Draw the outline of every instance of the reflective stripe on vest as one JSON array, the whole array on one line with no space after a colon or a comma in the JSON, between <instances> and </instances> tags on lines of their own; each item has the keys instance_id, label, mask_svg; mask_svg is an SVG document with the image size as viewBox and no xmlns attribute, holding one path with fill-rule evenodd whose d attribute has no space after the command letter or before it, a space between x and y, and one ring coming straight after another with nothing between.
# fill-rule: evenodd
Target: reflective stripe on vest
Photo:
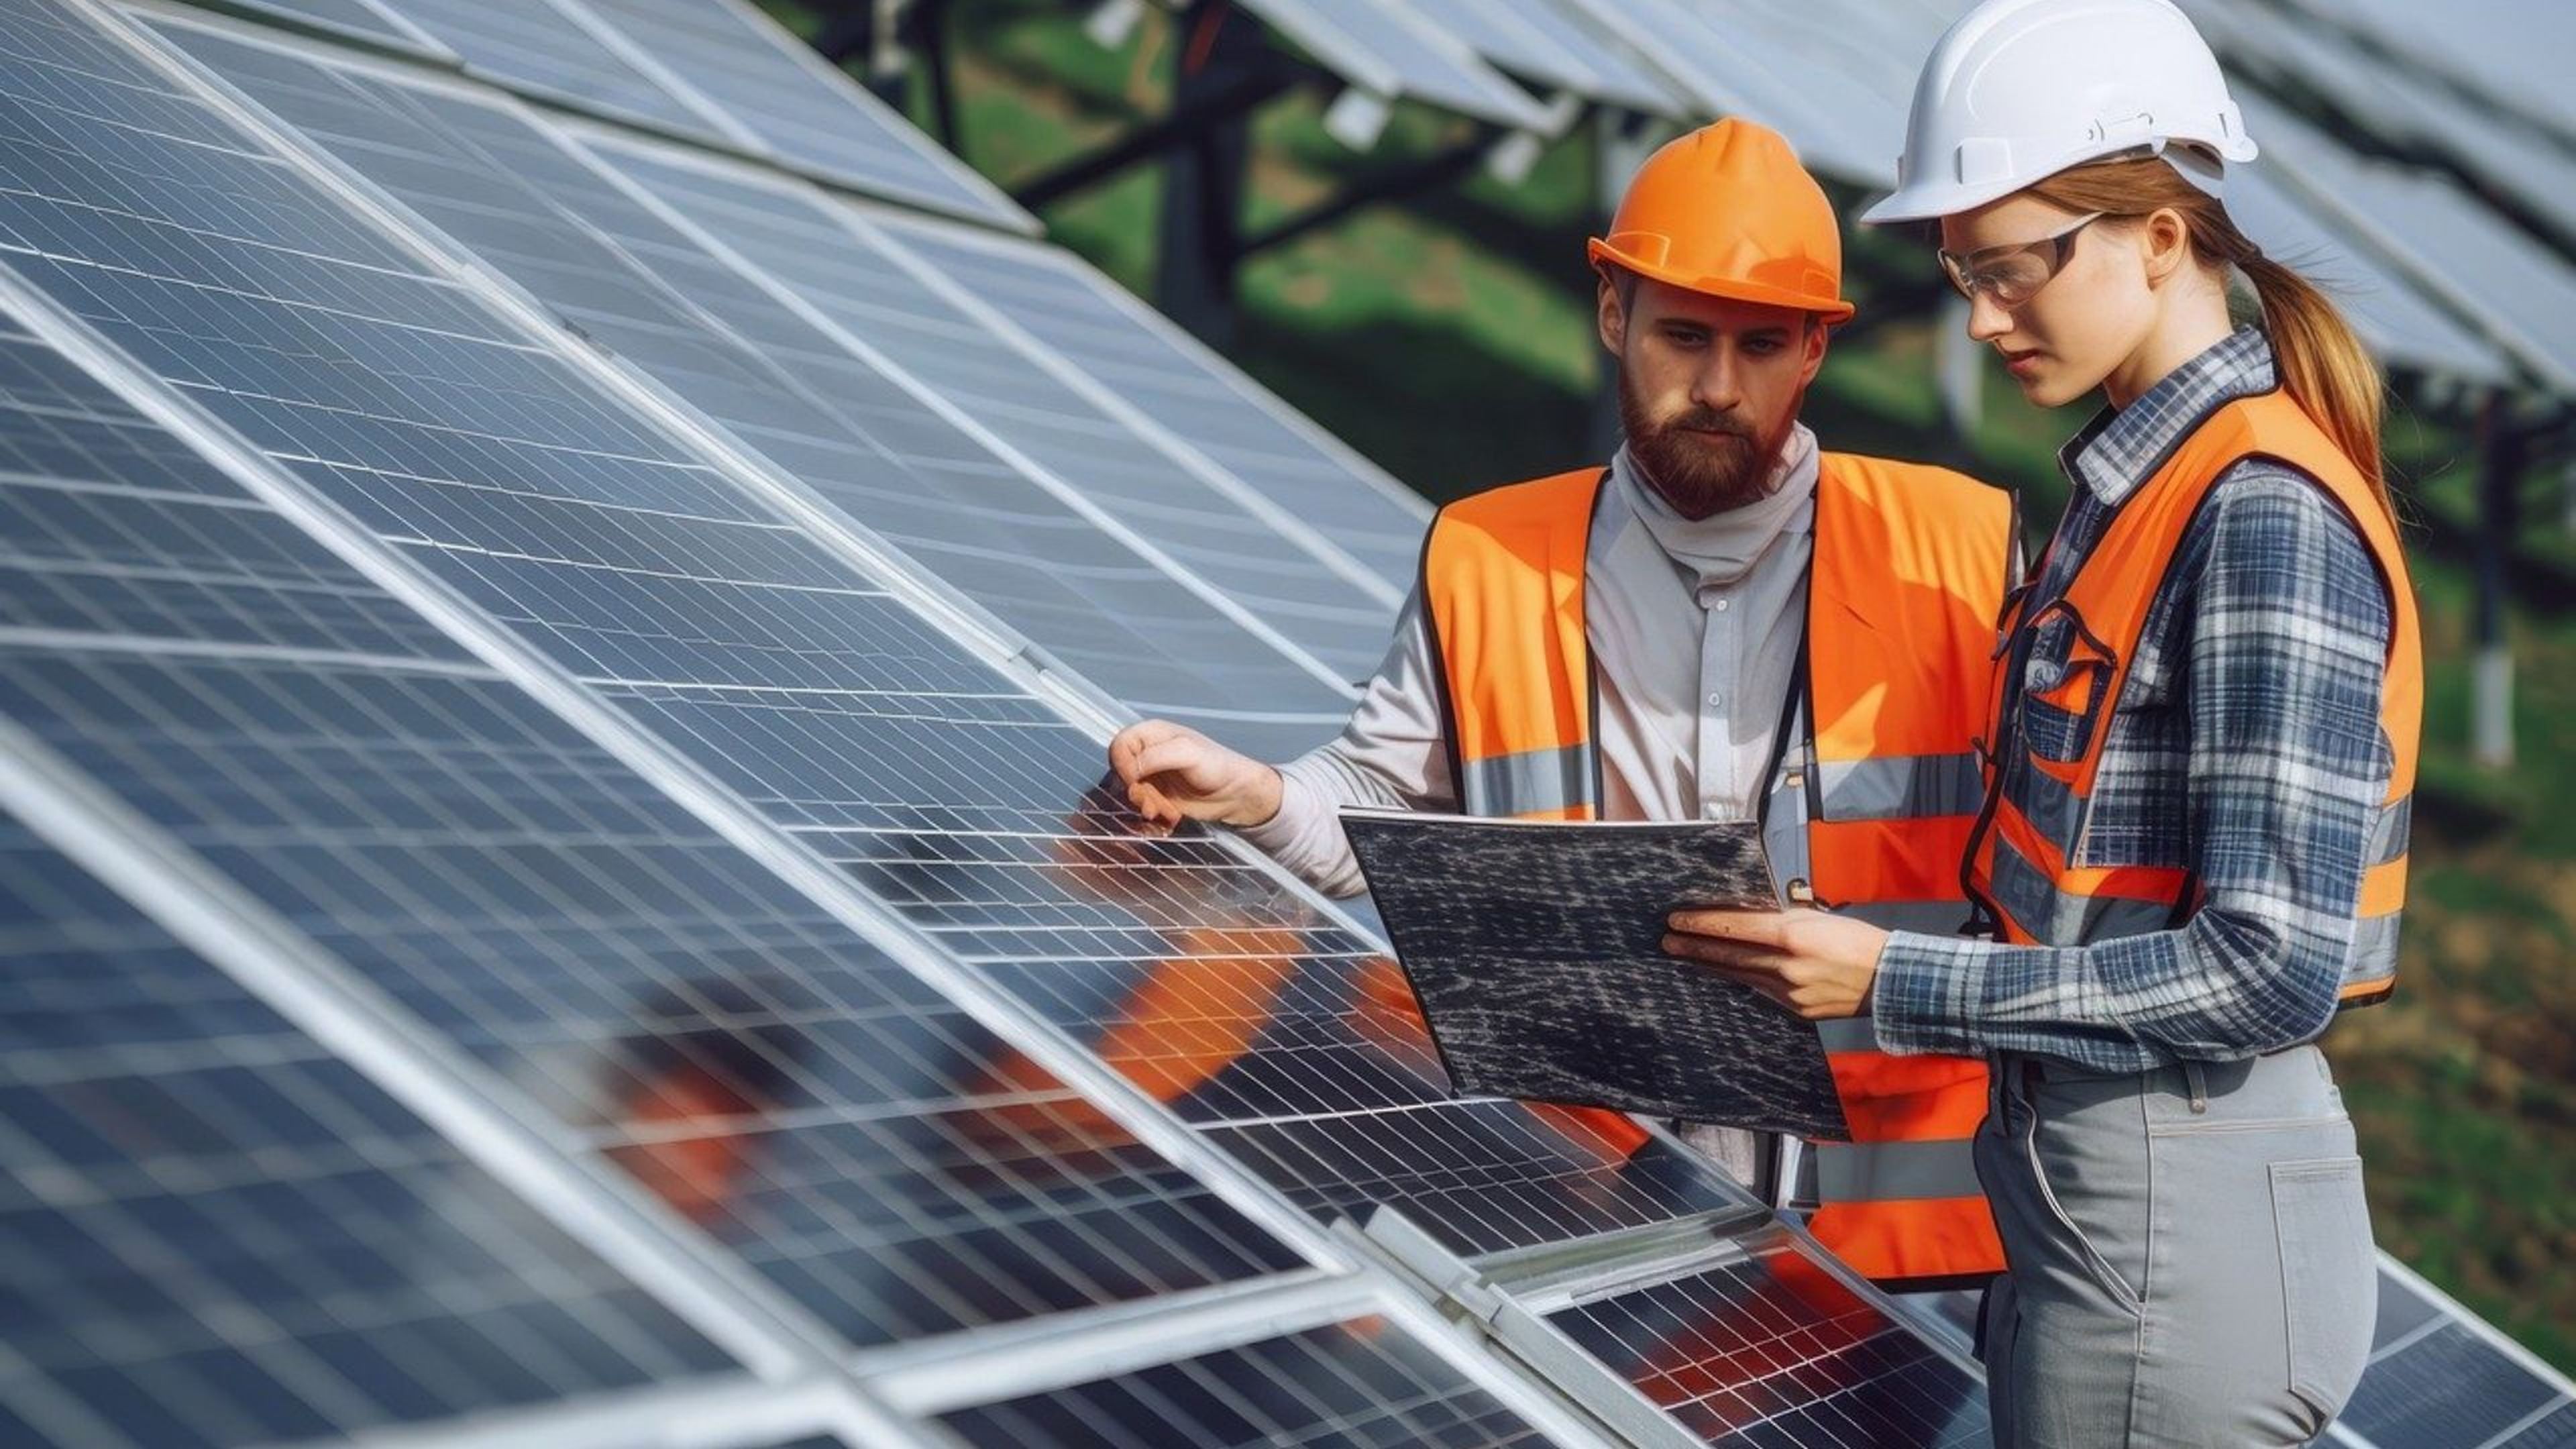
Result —
<instances>
[{"instance_id":1,"label":"reflective stripe on vest","mask_svg":"<svg viewBox=\"0 0 2576 1449\"><path fill-rule=\"evenodd\" d=\"M2395 525L2361 473L2292 398L2280 391L2227 403L2204 420L2121 508L2060 598L2018 604L2007 622L2007 661L2024 660L2041 625L2062 618L2073 628L2068 668L2052 683L1998 669L1992 692L2003 745L1988 779L1993 811L1973 849L1973 880L2010 941L2067 946L2174 928L2197 903L2183 868L2100 860L2087 837L2089 810L2116 711L2171 561L2210 490L2237 463L2256 456L2278 459L2322 485L2353 521L2389 592L2392 625L2379 725L2393 758L2389 786L2367 827L2353 941L2338 994L2342 1006L2368 1004L2392 990L2407 864L2423 685L2419 623L2411 583ZM2020 722L2033 698L2085 718L2079 757L2060 761L2032 748Z\"/></svg>"},{"instance_id":2,"label":"reflective stripe on vest","mask_svg":"<svg viewBox=\"0 0 2576 1449\"><path fill-rule=\"evenodd\" d=\"M1995 615L2000 609L2014 521L2007 496L1945 471L1828 453L1821 459L1808 607L1809 668L1799 727L1771 789L1766 835L1783 890L1895 927L1955 933L1969 914L1957 875L1984 787L1969 743L1984 721ZM1601 799L1591 655L1585 634L1583 573L1602 472L1589 469L1479 494L1444 508L1427 541L1421 577L1462 810L1479 815L1577 819L1597 817ZM1970 1163L1970 1140L1986 1105L1984 1066L1970 1059L1882 1054L1863 1026L1857 1045L1829 1038L1827 1055L1855 1142L1820 1145L1819 1171L1833 1187L1811 1225L1819 1238L1865 1274L1885 1282L1950 1279L2000 1271L2002 1254Z\"/></svg>"},{"instance_id":3,"label":"reflective stripe on vest","mask_svg":"<svg viewBox=\"0 0 2576 1449\"><path fill-rule=\"evenodd\" d=\"M1457 782L1463 813L1481 816L1557 815L1590 802L1598 766L1593 745L1579 744L1461 761Z\"/></svg>"}]
</instances>

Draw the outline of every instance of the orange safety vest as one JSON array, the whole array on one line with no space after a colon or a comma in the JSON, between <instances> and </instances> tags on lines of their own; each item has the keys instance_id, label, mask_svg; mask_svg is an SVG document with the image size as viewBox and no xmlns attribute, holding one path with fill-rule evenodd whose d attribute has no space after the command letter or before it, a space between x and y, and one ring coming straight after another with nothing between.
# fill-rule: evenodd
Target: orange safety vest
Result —
<instances>
[{"instance_id":1,"label":"orange safety vest","mask_svg":"<svg viewBox=\"0 0 2576 1449\"><path fill-rule=\"evenodd\" d=\"M2358 928L2338 996L2345 1007L2383 1000L2394 987L2397 929L2406 886L2409 827L2423 692L2420 633L2412 587L2395 524L2358 469L2287 392L2276 391L2227 403L2199 425L2119 512L2060 598L2033 609L2019 602L2006 622L2007 660L2023 657L2028 633L2060 615L2073 625L2069 666L2056 684L2027 694L2004 668L1994 682L1994 718L2017 725L2024 698L2034 698L2080 716L2081 758L2060 762L2016 745L2000 747L1987 775L1988 815L1971 854L1972 888L2009 942L2073 945L2174 928L2200 903L2187 869L2090 859L2085 827L2112 717L2128 679L2150 611L2186 530L2213 486L2238 462L2257 455L2277 459L2319 481L2356 524L2390 594L2392 627L2379 724L2394 755L2390 783L2368 834L2357 910Z\"/></svg>"},{"instance_id":2,"label":"orange safety vest","mask_svg":"<svg viewBox=\"0 0 2576 1449\"><path fill-rule=\"evenodd\" d=\"M1981 794L1972 742L1982 722L2015 524L2010 496L1947 470L1827 452L1820 463L1807 612L1803 739L1775 778L1765 827L1783 894L1888 924L1955 932L1968 914L1959 874ZM1426 543L1422 579L1458 797L1465 813L1543 819L1594 819L1603 800L1596 737L1597 692L1584 621L1587 539L1602 472L1590 469L1493 490L1443 508ZM1854 1140L1815 1145L1820 1202L1811 1230L1858 1271L1891 1286L1927 1286L2001 1271L2002 1252L1969 1156L1986 1105L1986 1068L1975 1059L1881 1053L1865 1017L1823 1027L1828 1059Z\"/></svg>"}]
</instances>

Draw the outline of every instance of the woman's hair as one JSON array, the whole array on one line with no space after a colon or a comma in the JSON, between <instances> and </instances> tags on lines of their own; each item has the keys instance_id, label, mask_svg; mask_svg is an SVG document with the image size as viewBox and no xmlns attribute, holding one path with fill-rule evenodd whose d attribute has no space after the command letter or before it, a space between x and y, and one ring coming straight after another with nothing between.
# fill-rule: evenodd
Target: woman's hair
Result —
<instances>
[{"instance_id":1,"label":"woman's hair","mask_svg":"<svg viewBox=\"0 0 2576 1449\"><path fill-rule=\"evenodd\" d=\"M2380 455L2385 388L2381 371L2333 302L2292 268L2269 258L2235 226L2218 199L2192 185L2161 157L2143 156L2099 161L2062 171L2028 188L2030 194L2070 211L2136 220L2168 207L2182 218L2195 254L2212 265L2235 268L2253 286L2282 383L2367 479L2383 508L2392 508Z\"/></svg>"}]
</instances>

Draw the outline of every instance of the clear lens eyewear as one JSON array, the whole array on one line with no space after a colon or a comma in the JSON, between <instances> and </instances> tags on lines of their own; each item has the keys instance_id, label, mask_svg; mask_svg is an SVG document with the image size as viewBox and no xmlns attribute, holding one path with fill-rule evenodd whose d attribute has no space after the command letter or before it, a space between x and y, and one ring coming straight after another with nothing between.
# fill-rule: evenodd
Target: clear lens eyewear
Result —
<instances>
[{"instance_id":1,"label":"clear lens eyewear","mask_svg":"<svg viewBox=\"0 0 2576 1449\"><path fill-rule=\"evenodd\" d=\"M2096 212L2078 219L2057 233L2026 243L2010 243L1982 248L1962 256L1942 249L1936 255L1957 291L1972 301L1982 292L2007 311L2027 303L2064 266L2078 232L2105 214Z\"/></svg>"}]
</instances>

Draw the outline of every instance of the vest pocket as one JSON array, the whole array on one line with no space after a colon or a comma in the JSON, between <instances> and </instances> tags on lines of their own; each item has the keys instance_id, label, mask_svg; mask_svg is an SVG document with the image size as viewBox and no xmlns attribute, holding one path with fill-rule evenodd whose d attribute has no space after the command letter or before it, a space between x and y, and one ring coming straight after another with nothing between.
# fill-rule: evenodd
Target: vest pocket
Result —
<instances>
[{"instance_id":1,"label":"vest pocket","mask_svg":"<svg viewBox=\"0 0 2576 1449\"><path fill-rule=\"evenodd\" d=\"M2366 1366L2376 1314L2377 1274L2359 1157L2273 1163L2269 1167L2273 1213L2280 1255L2288 1353L2288 1388L2329 1420L2343 1408Z\"/></svg>"},{"instance_id":2,"label":"vest pocket","mask_svg":"<svg viewBox=\"0 0 2576 1449\"><path fill-rule=\"evenodd\" d=\"M2021 730L2025 746L2036 759L2062 764L2078 763L2087 755L2110 704L2109 695L2116 669L2116 654L2091 634L2070 605L2061 600L2040 612L2031 624L2033 635L2022 673Z\"/></svg>"}]
</instances>

